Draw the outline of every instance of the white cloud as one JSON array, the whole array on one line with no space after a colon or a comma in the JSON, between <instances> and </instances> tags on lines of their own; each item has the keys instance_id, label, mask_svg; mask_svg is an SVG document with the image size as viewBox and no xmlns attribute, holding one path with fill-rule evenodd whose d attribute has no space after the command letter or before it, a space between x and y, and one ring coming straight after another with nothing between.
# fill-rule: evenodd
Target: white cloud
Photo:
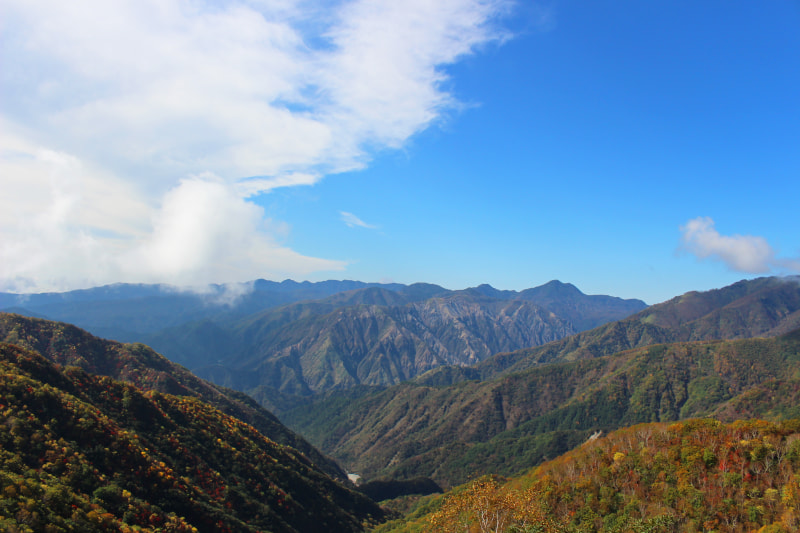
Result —
<instances>
[{"instance_id":1,"label":"white cloud","mask_svg":"<svg viewBox=\"0 0 800 533\"><path fill-rule=\"evenodd\" d=\"M378 227L365 222L355 215L348 212L340 211L340 215L343 222L349 227L360 227L370 229L374 229Z\"/></svg>"},{"instance_id":2,"label":"white cloud","mask_svg":"<svg viewBox=\"0 0 800 533\"><path fill-rule=\"evenodd\" d=\"M3 150L0 155L3 190L0 200L0 290L20 291L57 290L109 281L121 281L114 258L146 231L147 222L140 219L150 213L150 207L142 201L134 187L83 162L68 154L36 147L0 134Z\"/></svg>"},{"instance_id":3,"label":"white cloud","mask_svg":"<svg viewBox=\"0 0 800 533\"><path fill-rule=\"evenodd\" d=\"M290 273L302 275L321 270L340 270L346 265L342 262L305 257L274 242L262 209L258 206L242 199L231 186L213 176L205 175L182 180L178 186L166 194L164 201L154 220L152 233L132 250L124 268L155 281L164 281L177 285L200 285L222 280L243 280L284 276Z\"/></svg>"},{"instance_id":4,"label":"white cloud","mask_svg":"<svg viewBox=\"0 0 800 533\"><path fill-rule=\"evenodd\" d=\"M156 208L141 208L152 217L144 231L117 232L111 227L78 223L82 219L115 220L106 213L86 214L83 209L92 209L93 203L83 198L77 181L70 183L77 176L86 176L77 160L63 154L42 151L37 160L44 166L49 165L50 183L41 190L44 197L43 208L36 216L20 218L16 223L5 224L13 217L5 217L0 248L0 290L22 292L37 290L65 290L73 287L119 282L157 282L196 289L211 283L309 275L313 272L342 270L347 263L304 256L281 245L274 236L283 233L283 229L266 218L262 208L244 199L232 185L210 175L187 178L165 194L162 204ZM117 199L116 206L125 207L125 199Z\"/></svg>"},{"instance_id":5,"label":"white cloud","mask_svg":"<svg viewBox=\"0 0 800 533\"><path fill-rule=\"evenodd\" d=\"M800 271L798 267L800 263L797 259L778 259L773 249L763 237L746 235L738 235L728 236L722 235L716 230L714 221L709 217L699 217L689 220L681 229L682 234L682 248L701 259L710 259L723 262L730 270L753 274L766 273L776 270Z\"/></svg>"},{"instance_id":6,"label":"white cloud","mask_svg":"<svg viewBox=\"0 0 800 533\"><path fill-rule=\"evenodd\" d=\"M6 0L2 15L2 109L0 118L1 242L0 288L20 290L70 288L108 281L141 280L182 282L235 281L279 271L291 276L344 267L340 262L305 257L279 245L265 213L247 199L279 187L312 185L328 174L365 167L375 150L398 147L458 104L442 86L446 78L442 68L489 42L507 38L493 23L507 9L505 0L357 0L324 5L304 0L229 1L211 4L202 0L74 0ZM124 260L148 252L136 262Z\"/></svg>"}]
</instances>

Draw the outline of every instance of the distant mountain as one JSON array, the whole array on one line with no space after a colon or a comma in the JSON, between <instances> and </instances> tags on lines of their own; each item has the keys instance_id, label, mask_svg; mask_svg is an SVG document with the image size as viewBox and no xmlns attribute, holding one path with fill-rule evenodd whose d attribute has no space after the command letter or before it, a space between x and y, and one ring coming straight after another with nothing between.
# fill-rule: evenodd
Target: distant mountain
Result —
<instances>
[{"instance_id":1,"label":"distant mountain","mask_svg":"<svg viewBox=\"0 0 800 533\"><path fill-rule=\"evenodd\" d=\"M530 301L572 322L577 331L584 331L598 326L630 315L644 308L644 301L633 299L623 299L615 297L602 295L585 295L572 284L564 283L554 280L542 286L525 290L519 294L519 299Z\"/></svg>"},{"instance_id":2,"label":"distant mountain","mask_svg":"<svg viewBox=\"0 0 800 533\"><path fill-rule=\"evenodd\" d=\"M193 397L141 391L138 387L106 377L90 374L77 367L56 365L39 354L12 344L0 343L0 406L4 424L0 436L0 528L4 531L98 531L253 532L360 531L382 519L382 512L371 500L331 479L295 449L275 443L253 427ZM62 346L64 350L80 353L80 346ZM29 344L42 344L40 340L28 336Z\"/></svg>"},{"instance_id":3,"label":"distant mountain","mask_svg":"<svg viewBox=\"0 0 800 533\"><path fill-rule=\"evenodd\" d=\"M206 320L166 329L145 338L148 344L207 379L248 393L273 410L283 410L302 397L327 390L365 384L395 384L442 365L472 365L496 353L539 345L577 332L571 321L532 301L539 298L546 306L570 308L572 319L580 318L582 310L587 312L583 322L600 320L599 316L619 318L645 306L644 302L597 296L586 296L570 285L551 282L544 298L535 291L498 291L487 286L459 291L449 291L434 285L417 284L388 290L382 287L372 287L343 292L323 299L296 303L265 311L234 321ZM561 305L557 296L561 293L567 298Z\"/></svg>"},{"instance_id":4,"label":"distant mountain","mask_svg":"<svg viewBox=\"0 0 800 533\"><path fill-rule=\"evenodd\" d=\"M545 363L608 355L625 350L659 343L718 339L740 339L761 336L775 336L800 328L800 277L781 278L768 277L742 281L723 288L704 292L690 292L659 304L651 306L623 320L612 322L544 346L499 354L476 366L477 375L485 378L507 372L514 372Z\"/></svg>"},{"instance_id":5,"label":"distant mountain","mask_svg":"<svg viewBox=\"0 0 800 533\"><path fill-rule=\"evenodd\" d=\"M244 394L217 386L198 378L183 367L171 362L148 347L140 344L123 344L98 338L72 325L25 317L0 312L0 342L10 343L41 354L57 365L78 367L89 373L109 377L132 384L144 391L155 391L196 398L212 405L225 413L236 417L252 425L266 436L278 443L293 447L306 455L325 472L340 479L346 479L346 474L332 461L321 454L301 437L289 430L273 415Z\"/></svg>"},{"instance_id":6,"label":"distant mountain","mask_svg":"<svg viewBox=\"0 0 800 533\"><path fill-rule=\"evenodd\" d=\"M366 479L381 478L407 479L421 476L430 477L443 486L451 486L490 472L507 476L560 454L584 441L592 432L610 430L642 422L669 421L708 415L731 419L756 413L776 418L800 417L797 401L800 389L800 331L778 338L660 344L601 357L545 365L483 381L465 381L449 386L426 385L427 376L388 388L362 388L328 393L307 406L282 414L282 419L320 448Z\"/></svg>"},{"instance_id":7,"label":"distant mountain","mask_svg":"<svg viewBox=\"0 0 800 533\"><path fill-rule=\"evenodd\" d=\"M0 311L13 310L18 313L71 323L100 336L125 342L141 341L143 336L165 328L213 317L240 317L293 302L323 298L345 291L374 286L379 286L391 290L406 287L398 284L381 284L352 281L298 282L287 280L279 283L265 280L257 280L248 284L225 286L221 285L211 286L202 294L184 291L166 285L118 284L60 293L24 294L0 293Z\"/></svg>"},{"instance_id":8,"label":"distant mountain","mask_svg":"<svg viewBox=\"0 0 800 533\"><path fill-rule=\"evenodd\" d=\"M470 366L496 354L544 344L605 321L622 318L645 307L644 302L604 296L587 296L572 285L553 281L542 287L521 291L500 291L486 285L454 292L432 284L374 284L349 281L331 281L316 283L286 281L279 283L257 280L234 299L235 287L212 287L206 295L179 292L161 285L115 285L60 294L0 295L0 306L13 304L18 311L74 323L100 335L124 341L144 343L208 380L249 394L270 409L285 410L317 392L363 384L395 384L442 365Z\"/></svg>"},{"instance_id":9,"label":"distant mountain","mask_svg":"<svg viewBox=\"0 0 800 533\"><path fill-rule=\"evenodd\" d=\"M317 300L345 292L374 287L402 294L406 302L420 301L455 292L433 284L419 283L410 285L370 283L351 281L297 282L290 280L279 282L257 280L246 284L210 286L203 294L184 291L166 285L118 284L61 293L22 294L0 293L0 311L10 312L72 323L97 335L125 342L142 341L145 336L167 328L209 319L215 322L229 321L295 302ZM487 285L465 290L500 300L523 300L530 301L572 322L577 331L590 328L606 321L619 319L645 307L641 300L627 300L606 296L587 296L571 285L553 281L544 286L519 292L497 290Z\"/></svg>"},{"instance_id":10,"label":"distant mountain","mask_svg":"<svg viewBox=\"0 0 800 533\"><path fill-rule=\"evenodd\" d=\"M459 293L408 303L401 293L372 288L337 295L322 301L290 305L243 320L219 335L229 346L227 351L202 351L201 342L212 345L213 340L204 338L214 326L192 328L201 341L188 344L186 363L200 376L258 397L265 390L302 396L364 384L374 385L395 384L442 365L467 365L474 364L500 351L541 344L575 333L570 323L541 308L522 300L496 300L473 294ZM168 343L182 338L180 329L150 341L156 348L165 349ZM210 366L198 366L197 353L203 353L215 359Z\"/></svg>"},{"instance_id":11,"label":"distant mountain","mask_svg":"<svg viewBox=\"0 0 800 533\"><path fill-rule=\"evenodd\" d=\"M541 286L524 290L520 292L512 291L500 291L488 285L481 285L473 289L466 289L494 298L506 300L520 300L529 301L571 322L577 331L582 331L591 329L605 323L625 317L643 309L646 305L641 300L633 299L623 299L615 297L602 295L585 295L578 288L571 284L553 280Z\"/></svg>"}]
</instances>

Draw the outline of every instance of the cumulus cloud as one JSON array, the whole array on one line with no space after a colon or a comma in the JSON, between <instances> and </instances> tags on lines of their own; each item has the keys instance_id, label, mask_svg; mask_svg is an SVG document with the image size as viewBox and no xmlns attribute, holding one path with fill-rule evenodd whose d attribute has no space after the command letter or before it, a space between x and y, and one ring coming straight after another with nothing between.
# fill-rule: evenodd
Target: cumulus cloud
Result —
<instances>
[{"instance_id":1,"label":"cumulus cloud","mask_svg":"<svg viewBox=\"0 0 800 533\"><path fill-rule=\"evenodd\" d=\"M40 158L51 163L52 184L42 191L50 198L43 210L35 216L22 218L6 235L0 247L2 290L21 292L36 290L62 290L74 287L123 281L162 283L203 291L205 286L224 280L238 281L308 275L313 272L343 270L345 262L304 256L280 244L275 237L285 232L280 223L269 221L261 207L245 200L232 185L212 175L201 175L185 179L164 195L161 206L142 209L150 214L149 227L135 233L118 234L110 229L102 232L95 226L79 224L82 209L90 206L75 187L68 187L70 173L80 175L80 164L75 160L62 154L44 152ZM219 299L243 291L242 286L231 282Z\"/></svg>"},{"instance_id":2,"label":"cumulus cloud","mask_svg":"<svg viewBox=\"0 0 800 533\"><path fill-rule=\"evenodd\" d=\"M763 237L746 235L734 235L730 236L722 235L716 230L714 221L709 217L698 217L689 221L680 228L682 233L682 248L700 259L710 259L723 262L729 269L734 271L755 274L767 273L776 270L800 271L800 261L793 259L778 259L774 250Z\"/></svg>"},{"instance_id":3,"label":"cumulus cloud","mask_svg":"<svg viewBox=\"0 0 800 533\"><path fill-rule=\"evenodd\" d=\"M313 271L343 268L340 262L302 256L280 245L276 226L251 200L278 187L309 186L331 174L365 167L376 150L397 148L459 104L444 88L446 77L442 67L476 51L480 46L508 38L496 22L508 9L507 0L357 0L319 4L302 0L225 1L211 4L202 0L76 0L8 0L3 4L0 137L0 171L5 189L0 197L1 289L10 290L71 288L109 281L237 281L278 271L297 277Z\"/></svg>"},{"instance_id":4,"label":"cumulus cloud","mask_svg":"<svg viewBox=\"0 0 800 533\"><path fill-rule=\"evenodd\" d=\"M340 270L346 265L342 262L306 257L276 243L271 236L276 232L271 230L262 208L241 198L234 188L212 175L204 175L183 180L165 196L163 204L155 216L152 232L132 250L123 267L155 281L164 281L174 284L201 285L220 280L250 280L262 277L281 277L291 273L302 275L315 271Z\"/></svg>"},{"instance_id":5,"label":"cumulus cloud","mask_svg":"<svg viewBox=\"0 0 800 533\"><path fill-rule=\"evenodd\" d=\"M372 225L365 222L355 215L351 213L342 211L341 210L340 214L342 221L349 227L360 227L370 229L375 229L377 226Z\"/></svg>"},{"instance_id":6,"label":"cumulus cloud","mask_svg":"<svg viewBox=\"0 0 800 533\"><path fill-rule=\"evenodd\" d=\"M0 156L3 160L3 193L0 198L0 290L22 292L40 290L59 290L79 286L87 286L100 282L122 281L114 258L146 230L146 222L140 219L149 215L150 207L141 201L132 187L66 153L39 148L9 139L1 134L4 150Z\"/></svg>"}]
</instances>

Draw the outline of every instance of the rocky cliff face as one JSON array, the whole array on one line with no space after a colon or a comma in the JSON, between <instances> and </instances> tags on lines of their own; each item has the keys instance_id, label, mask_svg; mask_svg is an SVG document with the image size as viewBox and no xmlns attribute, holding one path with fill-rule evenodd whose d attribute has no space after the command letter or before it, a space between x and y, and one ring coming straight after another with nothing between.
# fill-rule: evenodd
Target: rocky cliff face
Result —
<instances>
[{"instance_id":1,"label":"rocky cliff face","mask_svg":"<svg viewBox=\"0 0 800 533\"><path fill-rule=\"evenodd\" d=\"M265 331L263 321L256 320L240 331L238 337L251 340L238 348L237 354L220 364L197 369L198 373L229 386L245 390L265 386L289 394L305 394L350 387L361 384L384 385L397 383L443 365L472 365L498 352L525 346L539 345L575 333L571 323L529 302L470 298L459 295L432 299L400 306L358 305L338 309L324 315L314 316Z\"/></svg>"}]
</instances>

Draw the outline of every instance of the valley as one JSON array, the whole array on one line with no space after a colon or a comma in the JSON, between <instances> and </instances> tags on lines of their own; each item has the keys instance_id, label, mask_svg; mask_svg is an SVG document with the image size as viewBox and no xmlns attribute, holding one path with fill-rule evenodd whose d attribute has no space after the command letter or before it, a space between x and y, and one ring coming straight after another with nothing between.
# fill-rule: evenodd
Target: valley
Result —
<instances>
[{"instance_id":1,"label":"valley","mask_svg":"<svg viewBox=\"0 0 800 533\"><path fill-rule=\"evenodd\" d=\"M154 313L185 307L180 323L140 333L170 347L172 362L144 344L105 340L70 324L0 312L0 337L4 360L4 482L7 487L2 504L8 525L28 516L39 522L116 530L170 524L176 532L201 524L212 531L309 531L299 516L313 507L334 531L415 531L470 516L473 491L506 510L505 530L532 517L547 531L577 531L588 523L603 531L625 526L635 531L687 530L712 521L720 531L738 531L740 524L795 524L792 496L774 498L763 486L792 495L793 445L800 433L791 421L800 419L800 284L793 278L760 278L705 292L692 292L647 308L640 302L585 295L571 285L557 282L526 291L497 291L487 286L452 292L433 285L360 286L335 293L342 284L280 284L319 298L277 303L245 296L240 305L199 308L182 296ZM655 453L684 457L689 451L666 451L689 439L705 439L718 458L741 450L728 444L734 431L767 441L786 458L777 470L744 458L740 469L762 477L721 481L719 498L703 514L685 509L686 487L679 484L669 506L648 504L665 492L629 491L618 501L604 501L603 486L624 483L584 466L552 466L584 461L581 451L598 446L602 464L620 470L628 460L641 464ZM95 300L61 295L67 307L41 296L30 315L60 308L88 318L97 305L122 317L132 291L143 299L129 309L132 316L166 296L160 289L115 287L122 299ZM600 497L577 518L548 498L556 475L584 469ZM632 432L652 434L665 451L627 446L620 461L615 454ZM23 491L43 499L53 485L75 513L53 504L26 505ZM127 475L137 461L123 449L147 458L139 467L172 484ZM738 501L736 527L726 524L723 501ZM379 506L346 479L357 473L367 495L390 498ZM177 456L167 443L185 443ZM51 457L47 464L37 463L34 456Z\"/></svg>"},{"instance_id":2,"label":"valley","mask_svg":"<svg viewBox=\"0 0 800 533\"><path fill-rule=\"evenodd\" d=\"M16 303L11 309L34 316L44 316L75 324L94 333L125 342L142 342L206 380L247 393L275 412L301 405L316 393L362 385L394 385L443 365L469 366L496 354L548 343L590 327L621 318L647 307L643 301L584 294L574 286L556 281L526 291L498 291L486 285L454 292L432 284L397 285L331 281L313 284L288 281L277 283L259 280L252 283L252 291L232 301L221 300L223 293L205 296L174 292L157 286L114 286L57 295L36 295L23 301L10 295L0 295L0 303Z\"/></svg>"},{"instance_id":3,"label":"valley","mask_svg":"<svg viewBox=\"0 0 800 533\"><path fill-rule=\"evenodd\" d=\"M800 1L590 2L523 0L121 0L2 0L0 52L0 533L800 533L800 138Z\"/></svg>"}]
</instances>

